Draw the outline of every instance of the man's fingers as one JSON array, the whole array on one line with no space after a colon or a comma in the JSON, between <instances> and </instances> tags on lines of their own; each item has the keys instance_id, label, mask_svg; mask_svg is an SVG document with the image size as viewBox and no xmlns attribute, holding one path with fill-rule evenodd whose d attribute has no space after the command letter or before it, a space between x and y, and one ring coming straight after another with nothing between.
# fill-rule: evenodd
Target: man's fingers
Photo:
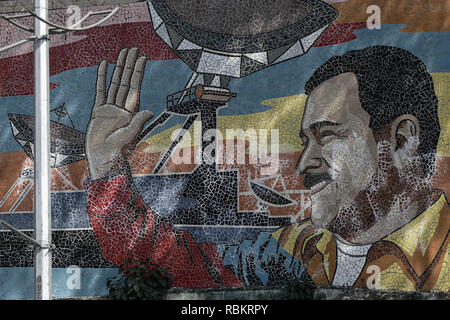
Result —
<instances>
[{"instance_id":1,"label":"man's fingers","mask_svg":"<svg viewBox=\"0 0 450 320\"><path fill-rule=\"evenodd\" d=\"M107 102L109 104L115 104L116 100L117 93L120 85L123 71L125 64L125 62L127 57L128 49L127 50L126 48L121 50L118 57L112 78L108 93Z\"/></svg>"},{"instance_id":2,"label":"man's fingers","mask_svg":"<svg viewBox=\"0 0 450 320\"><path fill-rule=\"evenodd\" d=\"M117 130L107 138L107 143L114 143L123 146L133 141L138 135L141 131L146 122L152 118L153 118L153 113L148 110L144 110L134 115L134 116L130 122L127 126Z\"/></svg>"},{"instance_id":3,"label":"man's fingers","mask_svg":"<svg viewBox=\"0 0 450 320\"><path fill-rule=\"evenodd\" d=\"M126 99L125 106L125 110L132 112L139 112L140 94L142 81L146 63L147 61L147 57L143 56L137 60L131 80L129 91Z\"/></svg>"},{"instance_id":4,"label":"man's fingers","mask_svg":"<svg viewBox=\"0 0 450 320\"><path fill-rule=\"evenodd\" d=\"M96 93L95 98L94 107L97 107L106 103L106 80L107 70L108 64L106 60L102 60L98 67L97 74Z\"/></svg>"},{"instance_id":5,"label":"man's fingers","mask_svg":"<svg viewBox=\"0 0 450 320\"><path fill-rule=\"evenodd\" d=\"M119 89L116 98L115 104L121 108L125 107L125 101L129 91L131 78L133 73L138 55L138 48L134 48L129 51L126 60L122 75Z\"/></svg>"}]
</instances>

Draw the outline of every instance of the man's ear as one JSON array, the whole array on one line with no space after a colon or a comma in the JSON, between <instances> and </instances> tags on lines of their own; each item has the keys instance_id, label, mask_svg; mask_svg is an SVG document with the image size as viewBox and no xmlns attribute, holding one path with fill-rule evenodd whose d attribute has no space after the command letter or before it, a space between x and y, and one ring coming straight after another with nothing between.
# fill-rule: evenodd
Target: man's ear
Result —
<instances>
[{"instance_id":1,"label":"man's ear","mask_svg":"<svg viewBox=\"0 0 450 320\"><path fill-rule=\"evenodd\" d=\"M401 168L410 158L418 155L418 144L419 140L420 128L419 122L415 116L408 114L399 117L394 120L391 126L390 137L391 147L391 151L393 154L394 161L395 160Z\"/></svg>"}]
</instances>

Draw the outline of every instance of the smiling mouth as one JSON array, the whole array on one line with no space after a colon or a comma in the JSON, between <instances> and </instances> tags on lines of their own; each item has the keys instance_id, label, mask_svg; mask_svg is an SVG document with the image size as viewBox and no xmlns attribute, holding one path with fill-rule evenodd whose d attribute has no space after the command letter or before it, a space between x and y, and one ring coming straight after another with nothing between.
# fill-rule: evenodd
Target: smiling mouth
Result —
<instances>
[{"instance_id":1,"label":"smiling mouth","mask_svg":"<svg viewBox=\"0 0 450 320\"><path fill-rule=\"evenodd\" d=\"M304 186L310 190L310 195L312 195L320 191L328 185L332 180L331 176L326 172L322 173L307 173L304 179Z\"/></svg>"},{"instance_id":2,"label":"smiling mouth","mask_svg":"<svg viewBox=\"0 0 450 320\"><path fill-rule=\"evenodd\" d=\"M317 183L310 188L310 196L315 194L319 192L327 186L331 181L332 180L324 180L322 181Z\"/></svg>"}]
</instances>

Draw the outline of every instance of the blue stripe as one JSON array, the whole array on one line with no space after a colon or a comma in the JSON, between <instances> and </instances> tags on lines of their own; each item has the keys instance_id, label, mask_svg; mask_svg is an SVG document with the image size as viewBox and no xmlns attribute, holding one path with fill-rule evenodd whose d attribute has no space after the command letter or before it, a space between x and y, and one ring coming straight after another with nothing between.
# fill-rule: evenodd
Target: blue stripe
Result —
<instances>
[{"instance_id":1,"label":"blue stripe","mask_svg":"<svg viewBox=\"0 0 450 320\"><path fill-rule=\"evenodd\" d=\"M80 269L80 288L70 288L72 276L74 275L73 271L69 273L67 268L53 268L52 273L52 295L56 298L81 297L84 296L106 296L108 293L105 281L109 278L117 275L117 269L99 268L86 268ZM0 299L33 299L34 295L34 268L0 268Z\"/></svg>"}]
</instances>

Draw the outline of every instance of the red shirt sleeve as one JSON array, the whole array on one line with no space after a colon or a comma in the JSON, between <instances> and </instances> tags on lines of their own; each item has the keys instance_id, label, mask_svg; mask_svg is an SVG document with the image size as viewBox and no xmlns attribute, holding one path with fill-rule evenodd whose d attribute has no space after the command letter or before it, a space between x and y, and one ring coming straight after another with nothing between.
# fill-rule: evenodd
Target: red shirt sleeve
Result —
<instances>
[{"instance_id":1,"label":"red shirt sleeve","mask_svg":"<svg viewBox=\"0 0 450 320\"><path fill-rule=\"evenodd\" d=\"M88 197L88 212L90 216L91 224L99 242L104 258L119 266L129 256L141 259L152 258L153 262L168 270L173 279L172 286L188 288L204 288L220 286L241 286L242 284L229 269L225 267L215 245L210 243L197 244L190 233L174 228L169 222L152 211L144 202L130 177L122 174L111 178L84 182Z\"/></svg>"}]
</instances>

